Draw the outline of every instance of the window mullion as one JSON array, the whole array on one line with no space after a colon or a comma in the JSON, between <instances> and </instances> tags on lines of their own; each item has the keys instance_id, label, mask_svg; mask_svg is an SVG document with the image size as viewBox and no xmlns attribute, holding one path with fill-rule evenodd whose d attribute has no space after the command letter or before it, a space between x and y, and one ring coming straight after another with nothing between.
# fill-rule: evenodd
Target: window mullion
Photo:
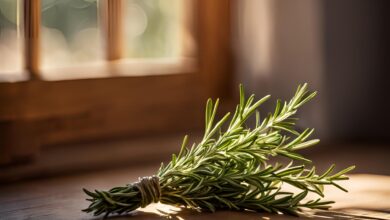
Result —
<instances>
[{"instance_id":1,"label":"window mullion","mask_svg":"<svg viewBox=\"0 0 390 220\"><path fill-rule=\"evenodd\" d=\"M40 31L41 15L40 10L41 6L41 0L23 0L22 10L23 22L24 44L24 67L30 75L30 78L33 79L39 78L39 73L40 51Z\"/></svg>"},{"instance_id":2,"label":"window mullion","mask_svg":"<svg viewBox=\"0 0 390 220\"><path fill-rule=\"evenodd\" d=\"M105 47L106 59L110 61L115 60L121 59L123 56L123 9L124 3L123 5L123 0L102 0L100 5L101 9L101 22L104 39L105 43Z\"/></svg>"}]
</instances>

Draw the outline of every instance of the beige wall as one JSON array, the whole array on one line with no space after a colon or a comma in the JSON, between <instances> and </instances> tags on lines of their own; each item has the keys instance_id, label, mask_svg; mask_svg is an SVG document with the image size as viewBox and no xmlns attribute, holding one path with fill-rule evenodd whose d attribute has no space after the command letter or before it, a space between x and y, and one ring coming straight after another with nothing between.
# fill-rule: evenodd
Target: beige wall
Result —
<instances>
[{"instance_id":1,"label":"beige wall","mask_svg":"<svg viewBox=\"0 0 390 220\"><path fill-rule=\"evenodd\" d=\"M390 114L385 113L390 107L390 94L389 90L390 76L388 53L389 49L389 15L388 10L390 1L385 0L242 0L237 2L235 38L238 63L237 73L237 80L247 85L248 90L254 91L258 94L271 93L275 96L285 98L289 97L298 83L309 82L311 87L319 91L318 97L301 111L301 127L316 127L317 135L324 140L344 140L388 142L390 135L388 125L390 121Z\"/></svg>"},{"instance_id":2,"label":"beige wall","mask_svg":"<svg viewBox=\"0 0 390 220\"><path fill-rule=\"evenodd\" d=\"M238 80L244 83L249 91L254 91L259 95L270 93L275 97L286 99L290 97L298 84L308 82L312 88L320 92L314 103L308 105L302 110L301 125L305 127L316 127L318 135L325 137L327 133L325 124L324 101L325 92L322 84L323 70L323 39L321 0L297 0L293 1L273 0L244 0L238 1L237 9L236 37L239 65L237 70L238 74Z\"/></svg>"}]
</instances>

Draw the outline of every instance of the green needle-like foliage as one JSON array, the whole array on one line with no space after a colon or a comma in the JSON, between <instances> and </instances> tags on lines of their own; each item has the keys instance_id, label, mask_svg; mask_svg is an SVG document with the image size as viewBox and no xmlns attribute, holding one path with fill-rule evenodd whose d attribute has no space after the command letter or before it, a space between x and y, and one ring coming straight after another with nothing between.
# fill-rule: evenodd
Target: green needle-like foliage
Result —
<instances>
[{"instance_id":1,"label":"green needle-like foliage","mask_svg":"<svg viewBox=\"0 0 390 220\"><path fill-rule=\"evenodd\" d=\"M173 154L171 162L165 166L162 164L156 176L143 178L137 182L121 187L115 187L108 191L92 191L84 190L90 197L91 205L83 211L92 212L96 215L114 213L118 214L130 212L140 207L144 207L153 202L157 202L200 210L208 210L213 212L218 209L249 210L264 212L298 215L302 208L319 209L328 209L333 201L322 201L324 185L332 185L342 190L348 191L335 182L348 179L346 173L352 170L354 165L334 174L334 164L325 173L317 174L314 166L307 168L307 164L311 162L296 151L318 144L319 139L308 139L314 130L310 128L298 133L294 128L297 118L293 118L298 108L315 96L317 92L309 92L305 83L298 88L292 99L287 102L277 101L274 113L261 120L257 108L271 97L269 95L255 102L255 98L252 94L247 100L244 96L244 89L240 85L240 101L232 117L229 112L218 121L215 122L219 99L214 102L210 99L206 103L205 126L205 132L201 142L188 147L188 137L185 136L181 149L178 155ZM288 165L267 163L268 159L275 156L283 156L292 160ZM254 113L256 117L256 124L254 128L248 128L245 123ZM285 183L298 189L297 193L284 191L282 187ZM316 193L319 198L315 200L304 200L309 193Z\"/></svg>"}]
</instances>

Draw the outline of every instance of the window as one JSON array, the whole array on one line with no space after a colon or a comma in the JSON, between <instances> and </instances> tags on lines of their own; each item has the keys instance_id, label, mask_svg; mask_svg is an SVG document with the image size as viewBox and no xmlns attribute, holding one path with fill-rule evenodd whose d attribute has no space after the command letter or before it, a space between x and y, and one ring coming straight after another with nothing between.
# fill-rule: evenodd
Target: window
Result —
<instances>
[{"instance_id":1,"label":"window","mask_svg":"<svg viewBox=\"0 0 390 220\"><path fill-rule=\"evenodd\" d=\"M16 78L21 76L22 69L21 42L19 41L20 29L20 13L18 13L18 1L10 0L1 0L0 3L0 59L0 80L6 81L11 79L12 77Z\"/></svg>"},{"instance_id":2,"label":"window","mask_svg":"<svg viewBox=\"0 0 390 220\"><path fill-rule=\"evenodd\" d=\"M124 22L126 48L125 51L125 56L132 58L159 57L177 57L181 55L180 52L182 44L177 42L182 42L182 31L184 31L181 25L182 21L183 11L182 9L184 2L180 0L161 0L159 1L127 0L124 7L126 12Z\"/></svg>"},{"instance_id":3,"label":"window","mask_svg":"<svg viewBox=\"0 0 390 220\"><path fill-rule=\"evenodd\" d=\"M157 133L182 130L202 126L203 103L206 96L231 98L228 94L231 80L230 19L230 1L216 1L194 0L189 1L169 0L20 0L0 0L1 12L6 7L4 3L17 2L15 10L20 12L19 22L9 28L16 30L20 28L19 36L23 46L20 54L22 65L12 64L9 68L22 69L28 77L10 82L0 81L0 163L9 162L34 155L45 147L59 144L136 135L147 133ZM2 52L0 57L9 56ZM0 75L6 72L0 68Z\"/></svg>"},{"instance_id":4,"label":"window","mask_svg":"<svg viewBox=\"0 0 390 220\"><path fill-rule=\"evenodd\" d=\"M43 69L50 68L71 66L96 62L103 59L101 42L99 30L98 13L98 5L97 0L41 0L41 48L42 61L41 65Z\"/></svg>"},{"instance_id":5,"label":"window","mask_svg":"<svg viewBox=\"0 0 390 220\"><path fill-rule=\"evenodd\" d=\"M183 7L192 7L189 0L185 5L182 1L174 0L150 0L146 1L126 0L103 1L91 0L66 0L62 1L42 0L41 10L42 14L42 27L41 52L42 56L41 71L41 76L48 80L75 79L79 78L108 77L124 75L146 75L168 73L160 69L169 69L176 72L190 71L195 60L183 59L181 52L184 51L183 36L182 32L186 31L183 17L191 15L184 15ZM110 63L104 60L122 60L122 62ZM187 33L187 38L193 38L193 33ZM160 68L161 65L168 68Z\"/></svg>"}]
</instances>

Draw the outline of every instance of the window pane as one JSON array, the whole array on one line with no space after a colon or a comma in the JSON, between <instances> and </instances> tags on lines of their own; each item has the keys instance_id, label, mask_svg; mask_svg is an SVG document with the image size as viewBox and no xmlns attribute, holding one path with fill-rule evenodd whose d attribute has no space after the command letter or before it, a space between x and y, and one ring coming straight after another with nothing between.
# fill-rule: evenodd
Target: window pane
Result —
<instances>
[{"instance_id":1,"label":"window pane","mask_svg":"<svg viewBox=\"0 0 390 220\"><path fill-rule=\"evenodd\" d=\"M157 57L171 57L180 56L182 44L182 29L183 25L182 12L183 0L126 0L125 7L125 23L124 21L126 35L125 39L126 45L126 56L134 58Z\"/></svg>"},{"instance_id":2,"label":"window pane","mask_svg":"<svg viewBox=\"0 0 390 220\"><path fill-rule=\"evenodd\" d=\"M0 0L0 76L5 74L21 72L22 67L21 44L18 29L19 20L18 9L18 1L14 0Z\"/></svg>"},{"instance_id":3,"label":"window pane","mask_svg":"<svg viewBox=\"0 0 390 220\"><path fill-rule=\"evenodd\" d=\"M97 0L42 0L42 37L41 41L42 53L42 67L61 67L79 65L85 63L90 63L102 59L102 53L98 21L98 13Z\"/></svg>"}]
</instances>

